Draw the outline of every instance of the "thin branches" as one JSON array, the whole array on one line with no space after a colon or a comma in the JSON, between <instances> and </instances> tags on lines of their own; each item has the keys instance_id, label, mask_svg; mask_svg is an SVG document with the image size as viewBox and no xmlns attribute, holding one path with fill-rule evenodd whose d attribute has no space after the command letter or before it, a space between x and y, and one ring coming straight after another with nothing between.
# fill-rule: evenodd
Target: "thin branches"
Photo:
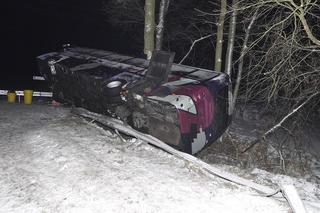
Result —
<instances>
[{"instance_id":1,"label":"thin branches","mask_svg":"<svg viewBox=\"0 0 320 213\"><path fill-rule=\"evenodd\" d=\"M190 46L189 50L184 57L180 60L179 64L183 63L183 62L189 55L193 49L193 48L195 45L197 43L208 38L212 36L212 34L208 34L210 35L203 36L193 41L192 42L191 46Z\"/></svg>"},{"instance_id":2,"label":"thin branches","mask_svg":"<svg viewBox=\"0 0 320 213\"><path fill-rule=\"evenodd\" d=\"M320 93L320 92L318 92L310 96L304 101L296 107L289 113L285 116L276 124L267 131L258 139L257 139L250 144L246 149L242 151L242 153L246 152L250 149L256 144L263 141L266 141L266 139L270 134L274 133L277 129L282 128L286 129L283 125L288 119L294 115L302 108L310 102L313 98L317 97Z\"/></svg>"}]
</instances>

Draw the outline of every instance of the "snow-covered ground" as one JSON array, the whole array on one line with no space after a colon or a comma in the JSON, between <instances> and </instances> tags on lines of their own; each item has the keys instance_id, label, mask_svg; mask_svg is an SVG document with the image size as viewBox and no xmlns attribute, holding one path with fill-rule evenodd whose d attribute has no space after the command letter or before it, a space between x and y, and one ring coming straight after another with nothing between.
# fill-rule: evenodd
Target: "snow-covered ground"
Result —
<instances>
[{"instance_id":1,"label":"snow-covered ground","mask_svg":"<svg viewBox=\"0 0 320 213\"><path fill-rule=\"evenodd\" d=\"M158 149L133 139L124 142L114 133L103 129L95 124L71 114L69 108L54 107L43 104L24 105L19 103L9 104L4 101L0 101L0 212L290 212L287 203L278 201L273 198L263 197L256 192L244 187L232 184L217 177L213 177L193 170L183 161ZM309 183L305 183L311 191L303 192L303 197L314 201L319 198L319 186ZM264 177L272 182L273 176L262 171L257 170L253 172L263 183ZM299 181L301 189L305 186L303 182ZM286 180L296 181L285 176ZM317 212L312 209L307 209L311 212Z\"/></svg>"}]
</instances>

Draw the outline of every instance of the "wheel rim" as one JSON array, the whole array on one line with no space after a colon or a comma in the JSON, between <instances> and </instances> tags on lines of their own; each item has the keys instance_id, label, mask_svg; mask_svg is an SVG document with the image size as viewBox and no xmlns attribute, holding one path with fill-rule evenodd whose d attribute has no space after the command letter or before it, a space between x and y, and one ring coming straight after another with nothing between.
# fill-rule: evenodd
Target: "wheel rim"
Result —
<instances>
[{"instance_id":1,"label":"wheel rim","mask_svg":"<svg viewBox=\"0 0 320 213\"><path fill-rule=\"evenodd\" d=\"M121 86L122 83L119 81L111 81L113 82L109 82L107 85L108 88L115 88Z\"/></svg>"}]
</instances>

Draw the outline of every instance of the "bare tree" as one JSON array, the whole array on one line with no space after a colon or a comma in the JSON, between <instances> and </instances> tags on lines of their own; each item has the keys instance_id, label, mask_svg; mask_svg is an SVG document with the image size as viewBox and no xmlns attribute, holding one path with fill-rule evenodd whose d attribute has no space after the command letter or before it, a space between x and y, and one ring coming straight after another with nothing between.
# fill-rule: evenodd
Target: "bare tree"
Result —
<instances>
[{"instance_id":1,"label":"bare tree","mask_svg":"<svg viewBox=\"0 0 320 213\"><path fill-rule=\"evenodd\" d=\"M236 102L238 95L243 69L244 62L244 58L247 53L248 49L248 42L251 30L257 18L258 12L258 10L257 9L251 18L249 25L246 27L245 32L245 37L243 42L242 47L240 54L238 66L237 75L235 85L235 87L233 91L233 99L231 103L230 111L233 112L235 108Z\"/></svg>"},{"instance_id":2,"label":"bare tree","mask_svg":"<svg viewBox=\"0 0 320 213\"><path fill-rule=\"evenodd\" d=\"M140 38L142 42L141 36L143 31L144 40L144 51L147 55L147 59L151 57L150 53L152 52L154 48L158 50L162 49L164 33L165 29L165 21L167 12L169 8L170 0L123 0L121 1L111 1L104 4L103 11L108 16L108 21L116 27L121 27L124 31L129 32L133 35L133 39L140 43L139 40ZM156 13L158 10L158 17L156 21ZM159 10L158 7L158 2L159 4ZM144 30L140 29L144 28Z\"/></svg>"},{"instance_id":3,"label":"bare tree","mask_svg":"<svg viewBox=\"0 0 320 213\"><path fill-rule=\"evenodd\" d=\"M229 76L231 78L232 73L233 57L234 45L236 33L236 29L238 8L238 0L233 0L232 3L232 14L231 19L229 22L228 42L227 53L226 52L225 68L226 72ZM235 99L237 98L233 96L232 91L232 85L230 85L228 89L228 96L229 108L228 110L230 115L233 113L234 109L234 103L233 99L237 100Z\"/></svg>"},{"instance_id":4,"label":"bare tree","mask_svg":"<svg viewBox=\"0 0 320 213\"><path fill-rule=\"evenodd\" d=\"M231 19L229 22L228 42L228 44L225 63L225 68L226 72L230 77L231 75L233 59L233 55L234 45L236 33L237 16L238 10L238 0L233 0L232 3L232 8L231 6L232 12Z\"/></svg>"},{"instance_id":5,"label":"bare tree","mask_svg":"<svg viewBox=\"0 0 320 213\"><path fill-rule=\"evenodd\" d=\"M319 84L313 79L319 79L319 73L316 71L319 63L314 60L319 54L320 47L317 43L318 39L313 34L310 27L305 18L307 14L311 23L319 18L314 14L314 9L319 11L319 7L314 3L317 1L301 1L300 7L290 0L274 1L260 1L253 5L245 5L242 9L254 8L259 7L260 11L258 23L259 27L256 27L254 35L251 35L251 43L248 47L248 57L250 60L245 61L251 65L247 67L245 78L247 79L246 86L246 99L251 100L259 100L269 102L274 101L285 100L294 103L309 96L319 89ZM270 17L270 13L275 14Z\"/></svg>"},{"instance_id":6,"label":"bare tree","mask_svg":"<svg viewBox=\"0 0 320 213\"><path fill-rule=\"evenodd\" d=\"M167 13L170 2L170 0L161 0L160 3L159 14L158 23L156 27L156 50L161 50L162 48L162 47L164 32L165 18Z\"/></svg>"},{"instance_id":7,"label":"bare tree","mask_svg":"<svg viewBox=\"0 0 320 213\"><path fill-rule=\"evenodd\" d=\"M274 1L278 4L286 8L292 12L294 16L298 18L301 22L303 26L305 32L310 40L316 45L320 47L320 39L316 38L311 29L306 19L306 14L313 15L317 15L315 14L310 14L310 10L314 7L318 7L319 9L319 2L316 0L300 0L300 5L296 4L294 0L284 0L280 1Z\"/></svg>"},{"instance_id":8,"label":"bare tree","mask_svg":"<svg viewBox=\"0 0 320 213\"><path fill-rule=\"evenodd\" d=\"M221 72L222 57L223 39L224 26L226 11L227 2L226 0L222 0L220 1L221 5L219 19L218 23L217 24L217 36L216 40L215 57L215 71L220 72Z\"/></svg>"},{"instance_id":9,"label":"bare tree","mask_svg":"<svg viewBox=\"0 0 320 213\"><path fill-rule=\"evenodd\" d=\"M145 16L144 35L144 52L147 56L147 59L150 60L154 49L154 42L155 22L155 0L145 0Z\"/></svg>"}]
</instances>

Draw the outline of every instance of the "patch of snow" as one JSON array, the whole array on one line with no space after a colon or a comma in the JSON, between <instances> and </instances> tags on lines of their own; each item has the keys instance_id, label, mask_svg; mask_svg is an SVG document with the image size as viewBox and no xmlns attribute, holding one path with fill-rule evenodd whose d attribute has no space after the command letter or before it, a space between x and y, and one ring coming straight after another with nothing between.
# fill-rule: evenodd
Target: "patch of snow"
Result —
<instances>
[{"instance_id":1,"label":"patch of snow","mask_svg":"<svg viewBox=\"0 0 320 213\"><path fill-rule=\"evenodd\" d=\"M267 179L270 183L278 185L294 185L297 189L302 199L312 201L316 200L320 200L320 187L318 184L309 182L304 179L300 178L296 178L284 175L276 174L271 173L264 170L261 170L256 168L252 170L251 174L255 176L256 176L255 180L261 183L265 183Z\"/></svg>"},{"instance_id":2,"label":"patch of snow","mask_svg":"<svg viewBox=\"0 0 320 213\"><path fill-rule=\"evenodd\" d=\"M115 134L79 117L70 114L69 109L36 104L31 105L0 103L0 204L2 212L210 212L214 211L219 212L285 212L289 210L287 204L273 199L260 196L255 192L243 187L235 185L218 178L212 178L188 168L185 162L160 150L134 139L124 141Z\"/></svg>"}]
</instances>

